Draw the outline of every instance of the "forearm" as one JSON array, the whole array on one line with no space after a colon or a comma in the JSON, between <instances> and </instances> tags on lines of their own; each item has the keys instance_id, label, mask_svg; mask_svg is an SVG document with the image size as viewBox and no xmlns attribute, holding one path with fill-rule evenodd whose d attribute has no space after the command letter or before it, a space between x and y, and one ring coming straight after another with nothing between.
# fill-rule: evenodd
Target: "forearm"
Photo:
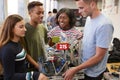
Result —
<instances>
[{"instance_id":1,"label":"forearm","mask_svg":"<svg viewBox=\"0 0 120 80\"><path fill-rule=\"evenodd\" d=\"M35 68L39 69L39 64L28 54L27 53L26 57L29 62L35 66Z\"/></svg>"},{"instance_id":2,"label":"forearm","mask_svg":"<svg viewBox=\"0 0 120 80\"><path fill-rule=\"evenodd\" d=\"M95 65L101 61L105 55L107 50L108 49L102 48L97 47L96 50L96 54L92 57L87 60L87 61L76 67L76 70L81 70Z\"/></svg>"},{"instance_id":3,"label":"forearm","mask_svg":"<svg viewBox=\"0 0 120 80\"><path fill-rule=\"evenodd\" d=\"M98 63L100 63L98 62L102 60L98 57L98 58L94 56L94 57L91 58L85 62L76 67L78 69L75 71L78 71L92 66Z\"/></svg>"}]
</instances>

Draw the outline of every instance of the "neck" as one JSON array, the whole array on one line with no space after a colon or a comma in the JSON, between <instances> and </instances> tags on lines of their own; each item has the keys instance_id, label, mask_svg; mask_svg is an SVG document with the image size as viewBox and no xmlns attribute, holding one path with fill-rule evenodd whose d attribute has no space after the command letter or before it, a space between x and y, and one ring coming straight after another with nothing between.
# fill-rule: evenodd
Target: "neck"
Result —
<instances>
[{"instance_id":1,"label":"neck","mask_svg":"<svg viewBox=\"0 0 120 80\"><path fill-rule=\"evenodd\" d=\"M68 27L64 28L60 27L61 29L65 31L71 29L71 27Z\"/></svg>"},{"instance_id":2,"label":"neck","mask_svg":"<svg viewBox=\"0 0 120 80\"><path fill-rule=\"evenodd\" d=\"M28 22L34 27L37 27L38 23L32 21Z\"/></svg>"},{"instance_id":3,"label":"neck","mask_svg":"<svg viewBox=\"0 0 120 80\"><path fill-rule=\"evenodd\" d=\"M19 42L20 38L15 38L11 39L11 41L15 42Z\"/></svg>"},{"instance_id":4,"label":"neck","mask_svg":"<svg viewBox=\"0 0 120 80\"><path fill-rule=\"evenodd\" d=\"M91 19L93 19L99 16L100 12L97 8L96 11L95 9L91 16Z\"/></svg>"}]
</instances>

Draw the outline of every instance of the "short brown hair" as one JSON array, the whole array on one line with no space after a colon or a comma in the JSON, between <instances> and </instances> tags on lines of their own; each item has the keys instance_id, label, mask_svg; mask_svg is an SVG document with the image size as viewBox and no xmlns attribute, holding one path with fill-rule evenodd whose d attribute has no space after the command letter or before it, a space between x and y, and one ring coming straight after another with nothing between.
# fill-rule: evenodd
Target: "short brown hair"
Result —
<instances>
[{"instance_id":1,"label":"short brown hair","mask_svg":"<svg viewBox=\"0 0 120 80\"><path fill-rule=\"evenodd\" d=\"M33 1L29 3L27 7L28 8L28 12L29 11L35 7L36 6L43 6L43 4L41 2L37 1Z\"/></svg>"}]
</instances>

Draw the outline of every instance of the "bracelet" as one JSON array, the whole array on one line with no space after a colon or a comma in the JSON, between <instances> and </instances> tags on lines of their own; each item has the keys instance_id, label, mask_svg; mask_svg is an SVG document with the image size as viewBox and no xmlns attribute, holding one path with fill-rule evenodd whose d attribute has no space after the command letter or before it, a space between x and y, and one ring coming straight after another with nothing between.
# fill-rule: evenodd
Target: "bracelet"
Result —
<instances>
[{"instance_id":1,"label":"bracelet","mask_svg":"<svg viewBox=\"0 0 120 80\"><path fill-rule=\"evenodd\" d=\"M33 73L35 72L31 71L31 80L35 80L33 78Z\"/></svg>"},{"instance_id":2,"label":"bracelet","mask_svg":"<svg viewBox=\"0 0 120 80\"><path fill-rule=\"evenodd\" d=\"M31 72L27 72L26 75L26 80L31 80Z\"/></svg>"},{"instance_id":3,"label":"bracelet","mask_svg":"<svg viewBox=\"0 0 120 80\"><path fill-rule=\"evenodd\" d=\"M35 80L33 78L33 74L34 72L32 70L31 72L27 72L26 75L26 80Z\"/></svg>"}]
</instances>

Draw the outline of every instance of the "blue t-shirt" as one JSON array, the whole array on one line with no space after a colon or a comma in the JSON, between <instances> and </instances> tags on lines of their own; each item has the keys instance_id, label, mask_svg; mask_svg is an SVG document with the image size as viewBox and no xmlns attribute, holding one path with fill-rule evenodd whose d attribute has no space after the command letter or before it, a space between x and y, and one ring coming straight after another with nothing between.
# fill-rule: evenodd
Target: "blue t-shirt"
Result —
<instances>
[{"instance_id":1,"label":"blue t-shirt","mask_svg":"<svg viewBox=\"0 0 120 80\"><path fill-rule=\"evenodd\" d=\"M52 28L56 27L57 26L56 21L55 17L56 19L56 15L55 15L51 17L50 21Z\"/></svg>"},{"instance_id":2,"label":"blue t-shirt","mask_svg":"<svg viewBox=\"0 0 120 80\"><path fill-rule=\"evenodd\" d=\"M110 19L107 19L104 15L100 14L97 18L91 19L92 18L88 17L86 23L84 30L83 42L82 57L82 61L84 62L91 58L91 57L95 55L96 51L96 47L107 48L108 48L112 38L113 31L113 29L114 31L113 26L109 20ZM85 69L85 74L92 77L96 77L102 73L104 70L105 72L106 66L106 65L108 57L108 53L106 53L103 59L97 64L91 67Z\"/></svg>"}]
</instances>

